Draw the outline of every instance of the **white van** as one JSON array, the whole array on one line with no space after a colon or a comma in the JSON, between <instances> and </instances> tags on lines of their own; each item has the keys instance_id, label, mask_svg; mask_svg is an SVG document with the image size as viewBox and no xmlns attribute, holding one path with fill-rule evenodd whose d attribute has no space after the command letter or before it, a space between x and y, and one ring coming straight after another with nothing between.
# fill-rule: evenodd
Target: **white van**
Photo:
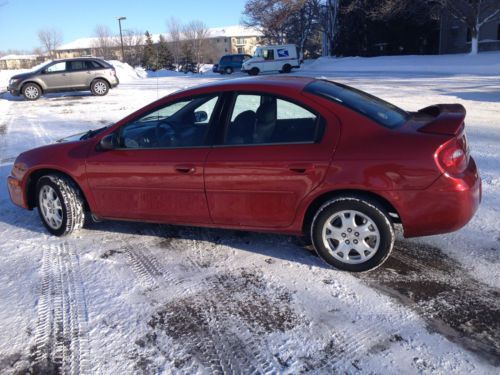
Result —
<instances>
[{"instance_id":1,"label":"white van","mask_svg":"<svg viewBox=\"0 0 500 375\"><path fill-rule=\"evenodd\" d=\"M285 73L289 73L294 68L300 68L300 60L298 54L296 45L292 44L286 45L274 45L257 47L253 57L243 62L241 71L246 72L250 75L256 75L260 73L277 71Z\"/></svg>"}]
</instances>

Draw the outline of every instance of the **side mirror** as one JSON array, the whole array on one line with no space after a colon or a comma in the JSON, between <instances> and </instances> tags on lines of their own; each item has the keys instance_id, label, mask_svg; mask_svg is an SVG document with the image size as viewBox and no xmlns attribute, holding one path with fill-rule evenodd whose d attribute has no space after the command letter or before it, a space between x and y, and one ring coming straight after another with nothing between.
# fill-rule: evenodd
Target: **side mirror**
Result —
<instances>
[{"instance_id":1,"label":"side mirror","mask_svg":"<svg viewBox=\"0 0 500 375\"><path fill-rule=\"evenodd\" d=\"M208 118L208 116L206 112L204 111L198 111L194 113L195 117L195 123L198 123L206 121Z\"/></svg>"},{"instance_id":2,"label":"side mirror","mask_svg":"<svg viewBox=\"0 0 500 375\"><path fill-rule=\"evenodd\" d=\"M102 138L99 144L99 149L102 150L112 150L116 148L117 148L117 139L116 134L112 133L107 135Z\"/></svg>"}]
</instances>

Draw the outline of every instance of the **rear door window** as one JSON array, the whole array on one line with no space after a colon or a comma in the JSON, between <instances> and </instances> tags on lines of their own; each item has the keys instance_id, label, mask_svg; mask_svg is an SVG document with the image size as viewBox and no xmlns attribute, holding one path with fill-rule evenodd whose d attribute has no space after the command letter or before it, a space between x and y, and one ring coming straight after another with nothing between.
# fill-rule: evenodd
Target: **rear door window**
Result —
<instances>
[{"instance_id":1,"label":"rear door window","mask_svg":"<svg viewBox=\"0 0 500 375\"><path fill-rule=\"evenodd\" d=\"M87 70L87 68L84 60L77 60L76 61L72 61L68 62L69 68L68 70L71 71L76 71Z\"/></svg>"},{"instance_id":2,"label":"rear door window","mask_svg":"<svg viewBox=\"0 0 500 375\"><path fill-rule=\"evenodd\" d=\"M230 122L226 130L224 145L244 145L302 143L313 143L318 140L319 129L321 122L317 115L304 107L287 100L264 94L238 94L235 100Z\"/></svg>"}]
</instances>

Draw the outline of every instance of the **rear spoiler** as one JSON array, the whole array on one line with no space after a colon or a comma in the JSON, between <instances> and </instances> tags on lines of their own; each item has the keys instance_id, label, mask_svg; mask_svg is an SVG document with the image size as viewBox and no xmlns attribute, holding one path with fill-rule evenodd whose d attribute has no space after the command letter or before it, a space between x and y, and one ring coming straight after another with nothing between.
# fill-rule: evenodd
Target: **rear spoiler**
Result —
<instances>
[{"instance_id":1,"label":"rear spoiler","mask_svg":"<svg viewBox=\"0 0 500 375\"><path fill-rule=\"evenodd\" d=\"M421 132L437 134L450 135L455 135L459 133L463 127L466 111L464 107L460 104L439 104L424 108L418 111L418 113L426 114L435 118L422 127L417 130Z\"/></svg>"}]
</instances>

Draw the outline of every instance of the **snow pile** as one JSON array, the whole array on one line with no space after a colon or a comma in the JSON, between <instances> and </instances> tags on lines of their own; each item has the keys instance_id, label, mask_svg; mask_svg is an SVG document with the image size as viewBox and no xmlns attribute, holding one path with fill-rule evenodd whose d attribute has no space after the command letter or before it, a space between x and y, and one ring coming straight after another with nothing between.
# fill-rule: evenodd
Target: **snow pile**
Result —
<instances>
[{"instance_id":1,"label":"snow pile","mask_svg":"<svg viewBox=\"0 0 500 375\"><path fill-rule=\"evenodd\" d=\"M116 70L117 75L121 83L128 82L148 77L146 71L142 68L134 68L128 64L121 62L117 60L108 60L107 62L111 64Z\"/></svg>"},{"instance_id":2,"label":"snow pile","mask_svg":"<svg viewBox=\"0 0 500 375\"><path fill-rule=\"evenodd\" d=\"M367 58L361 57L348 57L344 58L322 57L307 65L307 70L322 72L348 72L352 71L373 72L398 72L421 73L475 74L488 75L496 75L500 74L500 52L484 52L477 55L462 54L444 55L424 55L402 56L384 56Z\"/></svg>"}]
</instances>

